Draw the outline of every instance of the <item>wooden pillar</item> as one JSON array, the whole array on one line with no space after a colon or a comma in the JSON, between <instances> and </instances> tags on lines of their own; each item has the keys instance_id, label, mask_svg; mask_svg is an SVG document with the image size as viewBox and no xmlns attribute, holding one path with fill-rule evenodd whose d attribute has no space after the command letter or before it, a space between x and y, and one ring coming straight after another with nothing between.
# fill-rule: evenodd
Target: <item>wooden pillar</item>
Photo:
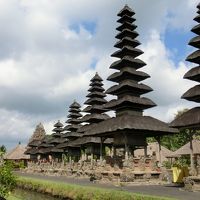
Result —
<instances>
[{"instance_id":1,"label":"wooden pillar","mask_svg":"<svg viewBox=\"0 0 200 200\"><path fill-rule=\"evenodd\" d=\"M114 146L112 146L112 157L115 157L116 155L116 147Z\"/></svg>"},{"instance_id":2,"label":"wooden pillar","mask_svg":"<svg viewBox=\"0 0 200 200\"><path fill-rule=\"evenodd\" d=\"M94 155L92 150L91 157L91 164L93 167L93 163Z\"/></svg>"},{"instance_id":3,"label":"wooden pillar","mask_svg":"<svg viewBox=\"0 0 200 200\"><path fill-rule=\"evenodd\" d=\"M144 157L147 157L147 145L145 145L144 148Z\"/></svg>"},{"instance_id":4,"label":"wooden pillar","mask_svg":"<svg viewBox=\"0 0 200 200\"><path fill-rule=\"evenodd\" d=\"M161 165L162 160L161 159L161 145L160 136L157 136L156 139L158 143L158 154L159 162Z\"/></svg>"},{"instance_id":5,"label":"wooden pillar","mask_svg":"<svg viewBox=\"0 0 200 200\"><path fill-rule=\"evenodd\" d=\"M103 158L103 138L101 136L100 141L100 162L102 162Z\"/></svg>"},{"instance_id":6,"label":"wooden pillar","mask_svg":"<svg viewBox=\"0 0 200 200\"><path fill-rule=\"evenodd\" d=\"M191 165L190 165L192 173L193 172L195 168L194 163L194 159L193 146L192 139L193 141L192 133L190 136L190 159Z\"/></svg>"},{"instance_id":7,"label":"wooden pillar","mask_svg":"<svg viewBox=\"0 0 200 200\"><path fill-rule=\"evenodd\" d=\"M127 138L125 134L125 160L128 160L129 158L129 147L127 143Z\"/></svg>"}]
</instances>

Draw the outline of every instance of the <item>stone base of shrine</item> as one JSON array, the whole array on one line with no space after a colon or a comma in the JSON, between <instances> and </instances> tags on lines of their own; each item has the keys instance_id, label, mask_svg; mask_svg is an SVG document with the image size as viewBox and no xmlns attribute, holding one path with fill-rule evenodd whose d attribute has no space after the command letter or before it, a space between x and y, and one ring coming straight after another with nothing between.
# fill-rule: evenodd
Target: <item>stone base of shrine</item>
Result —
<instances>
[{"instance_id":1,"label":"stone base of shrine","mask_svg":"<svg viewBox=\"0 0 200 200\"><path fill-rule=\"evenodd\" d=\"M163 180L166 173L166 171L164 171L159 167L155 165L156 162L150 158L133 158L129 160L125 160L119 157L112 158L108 157L107 159L101 161L99 160L95 161L95 160L74 162L61 163L55 162L50 163L48 162L45 163L41 162L36 163L32 162L28 163L28 167L25 170L26 173L30 173L41 174L51 176L62 176L80 178L88 178L92 181L107 182L118 183L116 184L123 183L128 183L143 182L143 183L151 181L158 181Z\"/></svg>"},{"instance_id":2,"label":"stone base of shrine","mask_svg":"<svg viewBox=\"0 0 200 200\"><path fill-rule=\"evenodd\" d=\"M125 184L130 183L145 183L155 181L160 181L161 175L162 174L161 172L153 171L149 172L141 171L134 171L130 172L118 171L103 171L101 172L92 172L90 175L90 179L91 181L106 182L110 182L118 184L123 183Z\"/></svg>"},{"instance_id":3,"label":"stone base of shrine","mask_svg":"<svg viewBox=\"0 0 200 200\"><path fill-rule=\"evenodd\" d=\"M189 177L185 177L184 180L185 190L192 191L200 191L200 176L187 176Z\"/></svg>"}]
</instances>

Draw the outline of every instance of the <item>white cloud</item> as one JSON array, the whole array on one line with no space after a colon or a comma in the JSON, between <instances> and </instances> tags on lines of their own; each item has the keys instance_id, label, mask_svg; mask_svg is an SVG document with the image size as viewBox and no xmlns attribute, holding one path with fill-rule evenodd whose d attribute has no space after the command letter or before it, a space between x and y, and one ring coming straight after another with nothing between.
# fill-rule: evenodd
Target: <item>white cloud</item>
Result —
<instances>
[{"instance_id":1,"label":"white cloud","mask_svg":"<svg viewBox=\"0 0 200 200\"><path fill-rule=\"evenodd\" d=\"M180 99L183 93L193 86L194 86L195 82L189 81L183 79L184 74L190 69L185 63L181 62L176 65L174 61L170 59L170 54L169 49L167 49L161 40L158 31L153 31L149 40L144 46L143 44L143 50L145 53L141 56L144 61L149 64L143 69L152 77L145 82L152 87L154 91L146 95L153 100L158 106L147 111L146 110L147 114L153 115L160 119L168 122L174 118L174 114L179 110L184 108L188 108L192 104Z\"/></svg>"},{"instance_id":2,"label":"white cloud","mask_svg":"<svg viewBox=\"0 0 200 200\"><path fill-rule=\"evenodd\" d=\"M114 71L108 69L113 60L109 55L116 50L112 47L116 41L114 37L116 33L115 29L117 19L116 14L123 6L125 3L119 0L102 1L96 0L81 0L77 1L67 0L54 1L46 0L37 0L33 1L21 0L14 0L6 1L0 0L0 41L1 45L0 50L0 112L1 114L0 137L3 138L5 134L10 134L10 141L26 140L32 133L35 127L40 121L45 123L49 132L53 124L58 119L63 119L66 115L69 104L76 98L82 104L84 102L90 80L96 71L105 79ZM152 76L148 83L155 90L149 95L159 106L146 112L166 121L171 119L175 110L191 104L185 101L181 101L180 97L193 83L182 79L183 74L189 69L184 62L180 62L177 67L169 56L172 52L166 48L160 38L165 33L166 29L182 29L188 32L193 23L192 20L195 14L195 10L196 0L184 0L186 1L172 0L165 1L155 0L154 2L145 0L127 0L127 2L136 12L138 31L140 34L139 40L143 43L143 48L145 52L143 57L148 64L144 69ZM92 22L96 25L94 35L81 24L88 21ZM97 62L95 69L90 66L95 58ZM74 24L81 29L77 32L72 27ZM106 89L112 83L104 81ZM0 140L8 143L8 140ZM11 127L8 129L4 128L7 126Z\"/></svg>"}]
</instances>

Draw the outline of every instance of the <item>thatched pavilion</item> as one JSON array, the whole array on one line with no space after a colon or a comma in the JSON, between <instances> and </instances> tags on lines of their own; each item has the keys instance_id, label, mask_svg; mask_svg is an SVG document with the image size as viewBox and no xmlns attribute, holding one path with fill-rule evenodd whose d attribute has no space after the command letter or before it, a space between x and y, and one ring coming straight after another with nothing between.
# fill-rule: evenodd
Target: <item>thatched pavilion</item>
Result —
<instances>
[{"instance_id":1,"label":"thatched pavilion","mask_svg":"<svg viewBox=\"0 0 200 200\"><path fill-rule=\"evenodd\" d=\"M170 151L170 150L163 146L159 146L158 142L151 142L153 143L148 143L147 150L147 156L150 156L155 155L157 161L160 161L160 163L163 163L163 161L169 161L169 159L174 152ZM144 150L142 149L138 149L134 151L134 156L139 157L144 156ZM160 154L159 151L159 147L160 149Z\"/></svg>"},{"instance_id":2,"label":"thatched pavilion","mask_svg":"<svg viewBox=\"0 0 200 200\"><path fill-rule=\"evenodd\" d=\"M140 46L140 42L136 39L139 34L135 30L137 26L132 23L136 20L133 17L135 14L133 10L126 5L118 14L120 26L116 28L119 32L115 37L120 40L113 46L120 49L111 55L120 59L111 64L110 68L118 70L118 71L108 77L108 80L118 83L106 91L107 94L115 95L117 98L112 100L105 104L104 108L116 111L116 117L111 118L99 123L86 132L85 134L89 136L110 137L114 137L114 146L120 148L125 148L125 160L128 160L131 154L133 158L133 152L135 149L143 147L145 150L145 155L147 146L146 137L152 136L157 138L157 139L160 144L160 137L167 134L173 134L178 132L177 129L171 128L165 123L152 117L143 115L143 110L157 106L154 102L142 95L152 91L152 88L140 82L150 77L148 74L138 70L146 65L143 61L137 58L138 56L144 54L141 50L135 47Z\"/></svg>"},{"instance_id":3,"label":"thatched pavilion","mask_svg":"<svg viewBox=\"0 0 200 200\"><path fill-rule=\"evenodd\" d=\"M26 167L27 163L27 161L30 160L30 156L25 154L26 149L27 150L25 146L23 146L19 143L15 148L11 150L4 156L4 160L14 161L12 162L17 163L23 162L23 163Z\"/></svg>"},{"instance_id":4,"label":"thatched pavilion","mask_svg":"<svg viewBox=\"0 0 200 200\"><path fill-rule=\"evenodd\" d=\"M200 107L196 107L191 109L184 113L173 121L170 123L171 127L173 127L181 129L186 129L190 130L190 151L191 165L192 171L194 168L194 149L192 141L195 131L200 129ZM200 49L200 15L200 4L198 4L197 9L198 9L197 14L198 14L194 19L198 24L194 27L193 27L191 31L197 35L189 41L189 45L198 49L187 57L186 61L188 61L197 64L197 66L189 70L184 76L185 79L188 79L193 81L200 82ZM191 88L183 94L181 98L198 103L200 103L200 86L199 84Z\"/></svg>"},{"instance_id":5,"label":"thatched pavilion","mask_svg":"<svg viewBox=\"0 0 200 200\"><path fill-rule=\"evenodd\" d=\"M179 148L179 149L174 152L174 155L190 155L191 151L190 148L191 150L190 142L187 143L183 146ZM192 140L193 154L196 155L200 155L200 140L194 139Z\"/></svg>"}]
</instances>

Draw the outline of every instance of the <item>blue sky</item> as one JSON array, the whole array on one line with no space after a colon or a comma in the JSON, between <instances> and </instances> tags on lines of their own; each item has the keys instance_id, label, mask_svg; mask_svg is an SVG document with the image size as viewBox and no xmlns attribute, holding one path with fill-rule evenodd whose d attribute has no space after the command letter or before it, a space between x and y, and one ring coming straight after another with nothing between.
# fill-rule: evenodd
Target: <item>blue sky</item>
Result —
<instances>
[{"instance_id":1,"label":"blue sky","mask_svg":"<svg viewBox=\"0 0 200 200\"><path fill-rule=\"evenodd\" d=\"M117 14L124 5L124 1L116 0L105 1L89 0L79 0L78 2L71 0L52 1L48 0L40 1L13 0L7 1L0 0L0 84L0 145L5 144L9 148L13 147L20 141L25 145L38 123L42 122L48 134L50 134L54 124L59 118L64 124L67 115L68 107L75 98L82 106L85 101L90 80L94 75L96 71L103 77L106 90L111 84L105 79L113 72L108 67L115 60L109 56L116 50L113 46L116 41ZM195 25L193 19L196 15L197 0L156 0L152 1L146 0L127 0L126 2L136 13L135 17L138 31L140 35L138 39L142 44L140 48L145 52L141 57L147 64L144 70L152 76L145 82L155 90L147 95L159 106L148 110L144 113L170 123L178 109L194 107L194 104L180 99L181 95L195 83L182 79L184 73L190 69L192 64L185 62L186 55L195 50L187 45L188 41L194 36L189 30ZM109 99L114 98L109 95Z\"/></svg>"}]
</instances>

